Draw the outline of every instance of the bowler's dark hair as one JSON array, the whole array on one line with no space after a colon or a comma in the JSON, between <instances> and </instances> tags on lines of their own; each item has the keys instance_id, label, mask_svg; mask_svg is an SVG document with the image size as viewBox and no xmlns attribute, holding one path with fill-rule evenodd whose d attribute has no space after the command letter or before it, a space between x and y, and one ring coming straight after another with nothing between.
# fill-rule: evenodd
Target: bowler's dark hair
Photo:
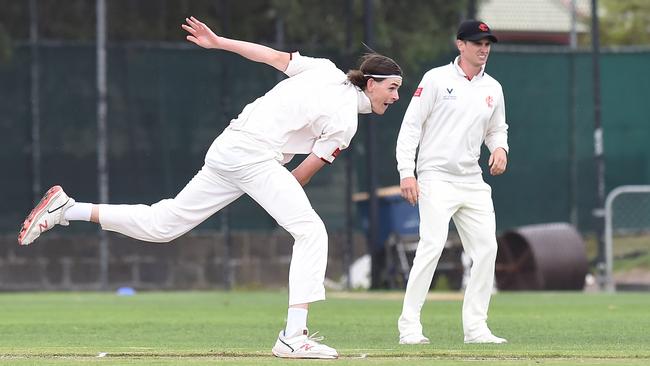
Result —
<instances>
[{"instance_id":1,"label":"bowler's dark hair","mask_svg":"<svg viewBox=\"0 0 650 366\"><path fill-rule=\"evenodd\" d=\"M367 80L371 78L381 81L385 79L377 76L378 75L397 75L402 76L402 71L399 65L395 61L388 57L375 53L369 53L362 56L359 60L359 69L347 71L347 77L350 82L365 91ZM376 75L374 76L365 76L367 75Z\"/></svg>"}]
</instances>

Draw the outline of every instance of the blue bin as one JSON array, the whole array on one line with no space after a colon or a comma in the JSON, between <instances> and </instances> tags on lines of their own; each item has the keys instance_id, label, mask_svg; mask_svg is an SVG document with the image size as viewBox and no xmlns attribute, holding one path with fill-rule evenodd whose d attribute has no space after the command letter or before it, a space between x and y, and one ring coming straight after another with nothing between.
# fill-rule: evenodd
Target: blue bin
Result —
<instances>
[{"instance_id":1,"label":"blue bin","mask_svg":"<svg viewBox=\"0 0 650 366\"><path fill-rule=\"evenodd\" d=\"M374 249L383 249L386 242L391 234L406 235L413 235L419 233L419 213L418 206L412 206L399 195L378 196L379 214L379 228L378 239ZM369 223L369 199L357 200L357 205L361 226L366 233L368 233Z\"/></svg>"}]
</instances>

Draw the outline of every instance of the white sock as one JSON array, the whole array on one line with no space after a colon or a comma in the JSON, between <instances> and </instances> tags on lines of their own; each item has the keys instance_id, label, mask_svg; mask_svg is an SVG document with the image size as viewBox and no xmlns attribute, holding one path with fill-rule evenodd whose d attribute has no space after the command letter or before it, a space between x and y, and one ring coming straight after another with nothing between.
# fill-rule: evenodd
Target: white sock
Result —
<instances>
[{"instance_id":1,"label":"white sock","mask_svg":"<svg viewBox=\"0 0 650 366\"><path fill-rule=\"evenodd\" d=\"M73 206L69 207L64 213L64 218L69 221L90 221L91 214L92 210L92 203L84 203L76 202Z\"/></svg>"},{"instance_id":2,"label":"white sock","mask_svg":"<svg viewBox=\"0 0 650 366\"><path fill-rule=\"evenodd\" d=\"M306 329L308 310L301 308L291 308L291 306L288 310L287 322L285 330L285 336L291 336L305 329Z\"/></svg>"}]
</instances>

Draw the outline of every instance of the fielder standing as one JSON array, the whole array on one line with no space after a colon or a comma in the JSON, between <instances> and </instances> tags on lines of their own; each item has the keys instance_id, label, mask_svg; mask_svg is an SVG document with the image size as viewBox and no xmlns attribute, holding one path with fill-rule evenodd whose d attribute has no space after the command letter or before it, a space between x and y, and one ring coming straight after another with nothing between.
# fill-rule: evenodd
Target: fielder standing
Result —
<instances>
[{"instance_id":1,"label":"fielder standing","mask_svg":"<svg viewBox=\"0 0 650 366\"><path fill-rule=\"evenodd\" d=\"M473 261L464 299L462 315L465 343L506 343L505 339L494 336L487 325L487 316L493 283L497 249L495 217L490 186L483 181L481 168L478 163L482 144L486 144L491 153L488 164L491 175L501 175L506 169L508 149L504 99L501 85L484 71L492 43L498 41L484 22L469 20L462 23L458 29L456 44L460 55L448 65L432 69L426 73L417 88L405 114L398 137L396 152L402 196L413 205L419 202L420 224L420 239L408 281L401 315L398 322L401 344L427 344L430 340L423 335L420 313L448 234L450 218L454 220L465 251ZM418 146L416 179L416 150Z\"/></svg>"},{"instance_id":2,"label":"fielder standing","mask_svg":"<svg viewBox=\"0 0 650 366\"><path fill-rule=\"evenodd\" d=\"M280 332L272 351L277 357L300 358L338 358L337 351L309 335L306 324L309 303L325 299L324 278L327 264L328 238L323 222L313 209L302 187L324 165L332 163L341 150L347 148L357 129L359 113L383 114L390 105L399 99L398 90L402 82L401 69L392 59L376 54L363 56L359 69L343 73L330 60L306 57L297 53L286 53L261 45L217 36L204 24L192 16L181 26L189 33L187 40L207 49L220 49L236 53L248 59L270 65L289 76L261 97L246 106L238 117L216 138L206 155L204 166L175 198L163 200L153 205L118 205L77 203L58 186L52 187L26 219L18 237L20 245L30 244L43 232L57 225L68 225L70 221L81 220L99 223L104 230L114 231L140 240L152 242L168 242L182 235L242 195L247 193L295 238L289 276L289 305L286 328ZM291 173L284 166L296 154L309 154Z\"/></svg>"}]
</instances>

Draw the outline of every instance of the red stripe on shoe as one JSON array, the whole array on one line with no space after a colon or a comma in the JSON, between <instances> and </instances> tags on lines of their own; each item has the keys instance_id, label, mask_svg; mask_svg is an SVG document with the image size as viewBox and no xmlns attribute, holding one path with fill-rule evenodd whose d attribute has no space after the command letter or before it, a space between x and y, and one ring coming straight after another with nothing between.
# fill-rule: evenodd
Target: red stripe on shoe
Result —
<instances>
[{"instance_id":1,"label":"red stripe on shoe","mask_svg":"<svg viewBox=\"0 0 650 366\"><path fill-rule=\"evenodd\" d=\"M24 237L27 232L31 227L34 222L34 218L40 214L46 207L49 203L62 189L61 187L57 185L50 188L45 194L41 200L36 207L32 210L23 223L23 225L18 237L19 244L23 245L22 244ZM47 222L45 228L47 230ZM43 232L42 228L38 228Z\"/></svg>"}]
</instances>

